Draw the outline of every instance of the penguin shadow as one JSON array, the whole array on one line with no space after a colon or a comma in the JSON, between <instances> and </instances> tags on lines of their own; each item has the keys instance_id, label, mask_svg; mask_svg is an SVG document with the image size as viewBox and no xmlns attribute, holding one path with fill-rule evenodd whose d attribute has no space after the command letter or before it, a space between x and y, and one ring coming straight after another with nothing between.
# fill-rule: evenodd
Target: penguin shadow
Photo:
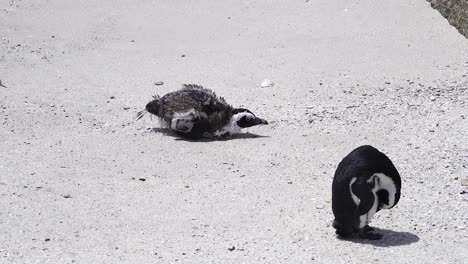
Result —
<instances>
[{"instance_id":1,"label":"penguin shadow","mask_svg":"<svg viewBox=\"0 0 468 264\"><path fill-rule=\"evenodd\" d=\"M402 232L394 231L386 229L375 228L375 233L381 234L384 236L379 240L373 240L363 239L355 237L346 240L356 243L365 244L369 244L378 247L389 247L409 245L417 242L421 239L417 235L407 232Z\"/></svg>"},{"instance_id":2,"label":"penguin shadow","mask_svg":"<svg viewBox=\"0 0 468 264\"><path fill-rule=\"evenodd\" d=\"M205 142L224 141L242 139L268 138L269 138L269 136L265 136L252 133L249 132L236 134L231 136L232 137L212 138L206 138L198 139L196 140L182 137L169 128L160 128L156 127L151 129L151 132L156 133L161 133L167 136L173 137L176 141L200 142Z\"/></svg>"}]
</instances>

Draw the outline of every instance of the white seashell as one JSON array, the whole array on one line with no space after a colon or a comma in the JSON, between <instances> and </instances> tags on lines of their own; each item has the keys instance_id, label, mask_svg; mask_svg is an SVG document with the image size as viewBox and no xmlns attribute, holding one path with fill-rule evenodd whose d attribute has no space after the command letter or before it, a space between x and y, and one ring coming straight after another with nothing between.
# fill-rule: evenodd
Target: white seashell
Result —
<instances>
[{"instance_id":1,"label":"white seashell","mask_svg":"<svg viewBox=\"0 0 468 264\"><path fill-rule=\"evenodd\" d=\"M261 87L264 88L269 87L273 87L274 85L275 84L271 81L267 79L266 79L261 83Z\"/></svg>"}]
</instances>

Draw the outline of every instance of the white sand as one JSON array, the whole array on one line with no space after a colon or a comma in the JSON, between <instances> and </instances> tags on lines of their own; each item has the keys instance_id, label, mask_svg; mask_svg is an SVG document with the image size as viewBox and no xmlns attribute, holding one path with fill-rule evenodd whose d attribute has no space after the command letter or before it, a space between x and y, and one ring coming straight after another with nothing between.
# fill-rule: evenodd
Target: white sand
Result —
<instances>
[{"instance_id":1,"label":"white sand","mask_svg":"<svg viewBox=\"0 0 468 264\"><path fill-rule=\"evenodd\" d=\"M468 177L468 41L425 1L326 0L294 1L187 1L165 0L150 1L2 0L0 4L0 79L5 87L0 89L0 263L309 263L313 260L318 263L466 263L468 256L468 197L460 181ZM338 162L354 148L363 144L372 144L388 155L399 169L403 182L402 197L395 209L378 212L372 223L385 237L379 242L337 240L331 227L331 181ZM246 107L269 121L271 125L249 129L250 134L226 141L188 142L150 128L157 127L156 118L133 122L134 116L151 98L179 88L182 83L197 83L213 89L233 105ZM274 88L259 88L264 78L275 82ZM154 86L154 81L164 81L164 86Z\"/></svg>"}]
</instances>

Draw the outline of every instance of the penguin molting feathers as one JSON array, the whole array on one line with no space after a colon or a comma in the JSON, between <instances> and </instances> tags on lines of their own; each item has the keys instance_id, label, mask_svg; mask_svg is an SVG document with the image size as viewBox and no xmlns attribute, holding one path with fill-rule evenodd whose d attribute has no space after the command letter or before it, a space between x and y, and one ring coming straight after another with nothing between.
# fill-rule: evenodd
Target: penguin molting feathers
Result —
<instances>
[{"instance_id":1,"label":"penguin molting feathers","mask_svg":"<svg viewBox=\"0 0 468 264\"><path fill-rule=\"evenodd\" d=\"M336 230L336 234L342 237L348 237L354 233L358 233L360 237L366 239L377 240L381 238L381 234L372 233L373 229L368 226L375 213L382 209L389 209L395 206L400 199L401 181L400 175L391 161L387 156L371 146L366 145L357 148L347 155L339 164L334 176L332 187L332 208L335 218L333 222L333 226Z\"/></svg>"},{"instance_id":2,"label":"penguin molting feathers","mask_svg":"<svg viewBox=\"0 0 468 264\"><path fill-rule=\"evenodd\" d=\"M204 137L221 137L230 136L236 133L240 133L242 128L245 128L258 125L269 124L266 120L256 117L249 109L235 108L225 102L224 98L216 96L214 92L201 86L192 84L184 84L182 89L167 94L162 97L157 96L153 96L154 99L147 104L145 109L139 112L136 117L138 121L148 112L159 117L162 125L167 127L174 131L179 135L193 139L198 139Z\"/></svg>"}]
</instances>

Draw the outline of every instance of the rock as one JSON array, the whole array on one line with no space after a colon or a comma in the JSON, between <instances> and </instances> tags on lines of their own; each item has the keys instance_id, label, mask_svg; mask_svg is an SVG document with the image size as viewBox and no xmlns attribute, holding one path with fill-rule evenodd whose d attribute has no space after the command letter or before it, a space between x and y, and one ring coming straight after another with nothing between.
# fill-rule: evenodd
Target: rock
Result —
<instances>
[{"instance_id":1,"label":"rock","mask_svg":"<svg viewBox=\"0 0 468 264\"><path fill-rule=\"evenodd\" d=\"M228 248L229 251L234 251L236 249L234 245L233 245L229 247Z\"/></svg>"},{"instance_id":2,"label":"rock","mask_svg":"<svg viewBox=\"0 0 468 264\"><path fill-rule=\"evenodd\" d=\"M165 83L161 81L158 81L154 82L154 84L155 85L159 86L164 84Z\"/></svg>"},{"instance_id":3,"label":"rock","mask_svg":"<svg viewBox=\"0 0 468 264\"><path fill-rule=\"evenodd\" d=\"M144 178L139 178L140 181L146 181L146 179Z\"/></svg>"},{"instance_id":4,"label":"rock","mask_svg":"<svg viewBox=\"0 0 468 264\"><path fill-rule=\"evenodd\" d=\"M468 16L466 15L468 12L468 2L465 0L428 0L431 4L432 8L438 10L442 15L442 16L446 18L450 24L457 28L459 32L467 38L468 38Z\"/></svg>"},{"instance_id":5,"label":"rock","mask_svg":"<svg viewBox=\"0 0 468 264\"><path fill-rule=\"evenodd\" d=\"M65 199L70 198L71 198L71 195L70 194L66 194L62 196L64 197L62 198L67 198Z\"/></svg>"},{"instance_id":6,"label":"rock","mask_svg":"<svg viewBox=\"0 0 468 264\"><path fill-rule=\"evenodd\" d=\"M262 81L261 86L262 88L273 87L274 85L275 84L271 81L267 79L266 79Z\"/></svg>"},{"instance_id":7,"label":"rock","mask_svg":"<svg viewBox=\"0 0 468 264\"><path fill-rule=\"evenodd\" d=\"M461 185L464 186L468 186L468 178L463 178L465 179L461 179Z\"/></svg>"},{"instance_id":8,"label":"rock","mask_svg":"<svg viewBox=\"0 0 468 264\"><path fill-rule=\"evenodd\" d=\"M436 97L435 96L431 96L430 99L431 101L435 101L436 99Z\"/></svg>"}]
</instances>

